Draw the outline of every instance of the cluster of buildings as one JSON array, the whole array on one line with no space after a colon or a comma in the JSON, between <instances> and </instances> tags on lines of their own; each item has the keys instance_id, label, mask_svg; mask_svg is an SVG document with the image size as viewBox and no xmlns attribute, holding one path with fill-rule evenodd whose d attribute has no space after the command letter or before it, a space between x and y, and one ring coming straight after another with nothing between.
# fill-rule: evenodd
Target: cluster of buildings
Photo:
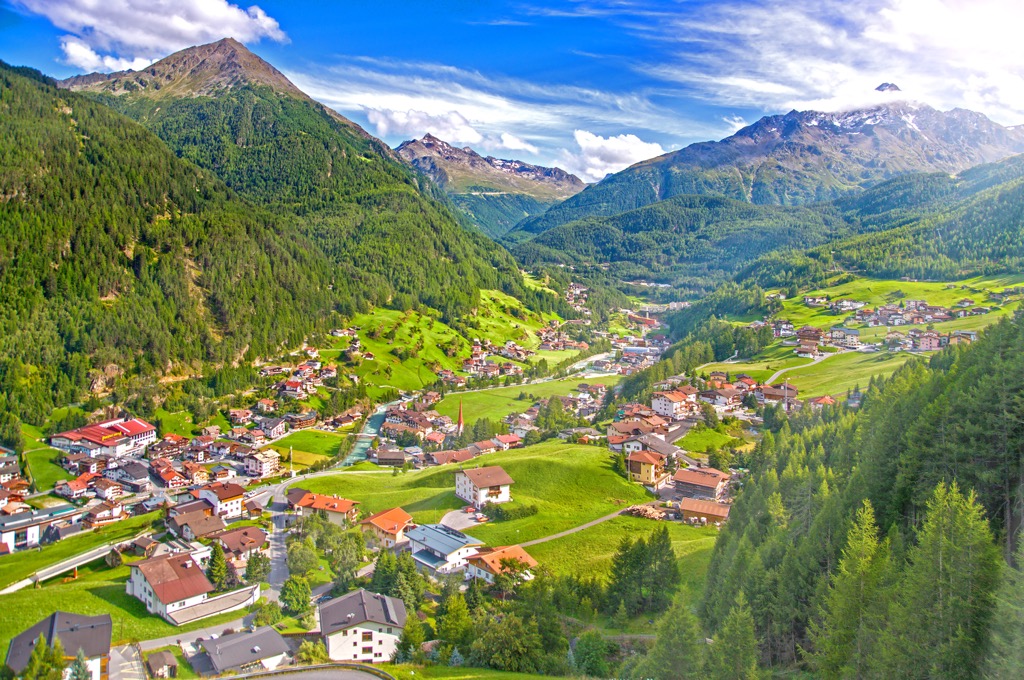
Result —
<instances>
[{"instance_id":1,"label":"cluster of buildings","mask_svg":"<svg viewBox=\"0 0 1024 680\"><path fill-rule=\"evenodd\" d=\"M277 366L263 366L258 373L263 377L282 376L281 380L274 385L278 398L286 400L302 400L316 393L318 388L324 385L325 380L336 378L338 374L336 367L325 365L318 360L312 358L293 368ZM316 350L305 350L312 357L318 356Z\"/></svg>"},{"instance_id":2,"label":"cluster of buildings","mask_svg":"<svg viewBox=\"0 0 1024 680\"><path fill-rule=\"evenodd\" d=\"M579 350L584 351L589 349L589 344L583 341L578 341L573 339L561 329L556 321L552 321L550 325L542 328L537 331L537 335L540 341L539 350L549 351L572 350Z\"/></svg>"}]
</instances>

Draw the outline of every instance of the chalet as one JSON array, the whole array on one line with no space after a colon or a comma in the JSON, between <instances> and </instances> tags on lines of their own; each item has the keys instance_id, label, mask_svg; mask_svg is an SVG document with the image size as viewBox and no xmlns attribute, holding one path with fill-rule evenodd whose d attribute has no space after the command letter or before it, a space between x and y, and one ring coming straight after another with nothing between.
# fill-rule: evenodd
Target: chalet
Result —
<instances>
[{"instance_id":1,"label":"chalet","mask_svg":"<svg viewBox=\"0 0 1024 680\"><path fill-rule=\"evenodd\" d=\"M429 453L425 454L427 462L436 465L443 465L451 463L463 463L473 459L476 453L469 449L463 449L456 451L447 450Z\"/></svg>"},{"instance_id":2,"label":"chalet","mask_svg":"<svg viewBox=\"0 0 1024 680\"><path fill-rule=\"evenodd\" d=\"M172 467L164 467L155 473L157 477L161 482L164 488L169 489L178 489L183 488L189 485L189 480Z\"/></svg>"},{"instance_id":3,"label":"chalet","mask_svg":"<svg viewBox=\"0 0 1024 680\"><path fill-rule=\"evenodd\" d=\"M739 406L742 402L744 393L734 388L721 388L701 393L701 400L717 406L729 408Z\"/></svg>"},{"instance_id":4,"label":"chalet","mask_svg":"<svg viewBox=\"0 0 1024 680\"><path fill-rule=\"evenodd\" d=\"M722 494L730 477L728 474L712 468L698 468L694 467L677 470L673 477L676 490L685 497L703 499L717 500Z\"/></svg>"},{"instance_id":5,"label":"chalet","mask_svg":"<svg viewBox=\"0 0 1024 680\"><path fill-rule=\"evenodd\" d=\"M626 463L629 479L647 486L658 488L670 477L665 471L665 456L651 451L641 450L629 453L626 459Z\"/></svg>"},{"instance_id":6,"label":"chalet","mask_svg":"<svg viewBox=\"0 0 1024 680\"><path fill-rule=\"evenodd\" d=\"M408 459L406 453L400 449L390 449L382 447L375 452L374 457L378 465L390 467L403 467L406 463Z\"/></svg>"},{"instance_id":7,"label":"chalet","mask_svg":"<svg viewBox=\"0 0 1024 680\"><path fill-rule=\"evenodd\" d=\"M518 448L522 446L522 438L515 434L503 434L495 436L492 440L499 450L505 451L514 448Z\"/></svg>"},{"instance_id":8,"label":"chalet","mask_svg":"<svg viewBox=\"0 0 1024 680\"><path fill-rule=\"evenodd\" d=\"M694 498L682 498L679 502L679 509L684 520L695 520L707 523L721 523L728 519L730 507L729 505L706 500L702 500Z\"/></svg>"},{"instance_id":9,"label":"chalet","mask_svg":"<svg viewBox=\"0 0 1024 680\"><path fill-rule=\"evenodd\" d=\"M489 503L499 504L511 501L510 488L514 481L500 466L486 467L460 471L456 473L456 496L477 507L481 507Z\"/></svg>"},{"instance_id":10,"label":"chalet","mask_svg":"<svg viewBox=\"0 0 1024 680\"><path fill-rule=\"evenodd\" d=\"M214 482L200 488L195 492L198 498L208 500L214 507L214 514L226 519L240 518L242 514L242 505L244 498L244 489L239 485L232 482Z\"/></svg>"},{"instance_id":11,"label":"chalet","mask_svg":"<svg viewBox=\"0 0 1024 680\"><path fill-rule=\"evenodd\" d=\"M199 511L206 516L212 516L214 513L214 507L212 503L205 499L197 499L189 501L181 502L167 509L167 518L171 518Z\"/></svg>"},{"instance_id":12,"label":"chalet","mask_svg":"<svg viewBox=\"0 0 1024 680\"><path fill-rule=\"evenodd\" d=\"M469 445L469 449L478 455L496 452L499 448L498 444L491 440L486 440L484 441L476 442Z\"/></svg>"},{"instance_id":13,"label":"chalet","mask_svg":"<svg viewBox=\"0 0 1024 680\"><path fill-rule=\"evenodd\" d=\"M86 473L73 480L65 480L58 483L55 487L55 494L71 500L81 498L87 495L93 480L100 476L96 473Z\"/></svg>"},{"instance_id":14,"label":"chalet","mask_svg":"<svg viewBox=\"0 0 1024 680\"><path fill-rule=\"evenodd\" d=\"M797 338L801 340L810 340L817 344L821 342L823 335L823 331L818 328L810 326L804 326L796 331Z\"/></svg>"},{"instance_id":15,"label":"chalet","mask_svg":"<svg viewBox=\"0 0 1024 680\"><path fill-rule=\"evenodd\" d=\"M97 497L106 500L114 500L119 498L124 495L124 491L122 485L108 478L98 478L93 483L93 487Z\"/></svg>"},{"instance_id":16,"label":"chalet","mask_svg":"<svg viewBox=\"0 0 1024 680\"><path fill-rule=\"evenodd\" d=\"M216 515L208 515L201 511L194 511L169 518L166 523L167 528L170 533L189 541L209 537L222 531L226 528L223 519Z\"/></svg>"},{"instance_id":17,"label":"chalet","mask_svg":"<svg viewBox=\"0 0 1024 680\"><path fill-rule=\"evenodd\" d=\"M359 523L360 528L364 534L369 533L374 539L377 544L383 548L392 548L405 541L404 531L412 525L412 516L400 508L393 508L372 515Z\"/></svg>"},{"instance_id":18,"label":"chalet","mask_svg":"<svg viewBox=\"0 0 1024 680\"><path fill-rule=\"evenodd\" d=\"M438 524L417 525L404 532L409 542L409 549L415 562L434 574L447 574L463 570L468 564L467 559L477 553L478 548L482 547L482 542L452 528Z\"/></svg>"},{"instance_id":19,"label":"chalet","mask_svg":"<svg viewBox=\"0 0 1024 680\"><path fill-rule=\"evenodd\" d=\"M538 565L537 561L519 545L492 548L482 548L474 555L468 558L467 577L472 578L479 578L490 584L494 583L496 576L509 570L509 561L516 562L526 570L522 575L524 580L531 580L533 577L528 570Z\"/></svg>"},{"instance_id":20,"label":"chalet","mask_svg":"<svg viewBox=\"0 0 1024 680\"><path fill-rule=\"evenodd\" d=\"M281 437L286 433L287 427L287 421L281 418L264 418L259 423L259 428L268 439L275 439Z\"/></svg>"},{"instance_id":21,"label":"chalet","mask_svg":"<svg viewBox=\"0 0 1024 680\"><path fill-rule=\"evenodd\" d=\"M82 524L85 529L91 529L103 526L127 519L128 513L121 502L112 500L104 502L90 508L83 517Z\"/></svg>"},{"instance_id":22,"label":"chalet","mask_svg":"<svg viewBox=\"0 0 1024 680\"><path fill-rule=\"evenodd\" d=\"M113 627L110 614L87 616L60 611L56 612L11 639L6 659L6 665L17 676L22 676L27 668L34 649L40 636L51 649L58 640L64 650L64 663L68 665L76 658L79 652L85 657L89 680L100 680L107 677Z\"/></svg>"},{"instance_id":23,"label":"chalet","mask_svg":"<svg viewBox=\"0 0 1024 680\"><path fill-rule=\"evenodd\" d=\"M247 409L233 409L228 412L229 421L234 425L244 425L252 422L253 414L251 410Z\"/></svg>"},{"instance_id":24,"label":"chalet","mask_svg":"<svg viewBox=\"0 0 1024 680\"><path fill-rule=\"evenodd\" d=\"M127 594L140 600L150 613L159 615L173 623L177 623L171 616L175 611L194 606L205 601L214 588L199 565L189 553L176 553L152 558L130 564L130 576L126 585Z\"/></svg>"},{"instance_id":25,"label":"chalet","mask_svg":"<svg viewBox=\"0 0 1024 680\"><path fill-rule=\"evenodd\" d=\"M210 482L210 473L206 468L196 463L187 461L182 464L182 473L186 478L190 485L201 485Z\"/></svg>"},{"instance_id":26,"label":"chalet","mask_svg":"<svg viewBox=\"0 0 1024 680\"><path fill-rule=\"evenodd\" d=\"M213 636L202 640L201 645L203 650L202 661L207 659L213 675L236 675L244 673L267 671L274 671L285 661L290 652L289 645L278 631L271 626L223 635L219 637Z\"/></svg>"},{"instance_id":27,"label":"chalet","mask_svg":"<svg viewBox=\"0 0 1024 680\"><path fill-rule=\"evenodd\" d=\"M825 395L823 396L809 399L807 403L813 410L820 410L825 407L834 405L837 403L835 399L829 395Z\"/></svg>"},{"instance_id":28,"label":"chalet","mask_svg":"<svg viewBox=\"0 0 1024 680\"><path fill-rule=\"evenodd\" d=\"M221 532L212 537L220 542L226 556L235 560L248 560L252 555L264 550L268 547L268 540L267 533L262 529L250 526Z\"/></svg>"},{"instance_id":29,"label":"chalet","mask_svg":"<svg viewBox=\"0 0 1024 680\"><path fill-rule=\"evenodd\" d=\"M320 513L332 523L344 527L350 526L358 519L358 508L359 502L334 496L330 496L313 493L300 488L292 488L288 490L287 496L289 507L295 511L296 515L301 517L308 513Z\"/></svg>"},{"instance_id":30,"label":"chalet","mask_svg":"<svg viewBox=\"0 0 1024 680\"><path fill-rule=\"evenodd\" d=\"M686 413L696 402L697 390L690 385L681 385L674 390L665 392L657 392L653 395L651 407L655 413L666 418L677 419L683 417Z\"/></svg>"},{"instance_id":31,"label":"chalet","mask_svg":"<svg viewBox=\"0 0 1024 680\"><path fill-rule=\"evenodd\" d=\"M275 400L267 398L261 398L256 405L256 409L261 413L271 413L277 411L278 405Z\"/></svg>"},{"instance_id":32,"label":"chalet","mask_svg":"<svg viewBox=\"0 0 1024 680\"><path fill-rule=\"evenodd\" d=\"M363 588L340 597L321 603L318 607L317 618L328 656L333 661L369 663L388 663L395 654L407 619L406 607L401 599L370 592Z\"/></svg>"}]
</instances>

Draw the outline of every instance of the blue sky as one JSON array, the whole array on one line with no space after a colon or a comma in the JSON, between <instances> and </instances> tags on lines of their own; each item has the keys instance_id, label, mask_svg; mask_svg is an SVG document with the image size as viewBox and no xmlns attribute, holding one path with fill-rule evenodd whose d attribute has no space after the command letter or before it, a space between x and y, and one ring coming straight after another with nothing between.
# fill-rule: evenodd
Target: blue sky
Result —
<instances>
[{"instance_id":1,"label":"blue sky","mask_svg":"<svg viewBox=\"0 0 1024 680\"><path fill-rule=\"evenodd\" d=\"M1015 34L1024 12L1011 0L819 0L815 2L768 0L565 0L506 2L491 0L261 1L255 4L225 0L0 0L0 58L60 77L82 72L140 67L181 48L232 35L286 73L299 87L392 144L430 132L448 141L500 156L563 166L590 182L632 163L696 141L721 138L764 114L811 108L834 110L866 105L882 99L873 88L884 80L898 83L907 97L945 109L960 106L984 112L1002 124L1024 123L1024 43Z\"/></svg>"}]
</instances>

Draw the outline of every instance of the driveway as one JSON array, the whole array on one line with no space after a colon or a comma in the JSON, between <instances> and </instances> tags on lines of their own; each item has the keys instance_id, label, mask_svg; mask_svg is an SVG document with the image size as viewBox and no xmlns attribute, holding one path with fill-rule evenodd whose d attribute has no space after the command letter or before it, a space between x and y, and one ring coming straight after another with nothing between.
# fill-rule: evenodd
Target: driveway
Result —
<instances>
[{"instance_id":1,"label":"driveway","mask_svg":"<svg viewBox=\"0 0 1024 680\"><path fill-rule=\"evenodd\" d=\"M440 523L453 529L460 531L464 531L468 529L480 525L474 520L475 514L471 513L466 513L461 509L450 511L441 518Z\"/></svg>"},{"instance_id":2,"label":"driveway","mask_svg":"<svg viewBox=\"0 0 1024 680\"><path fill-rule=\"evenodd\" d=\"M108 668L109 680L146 680L147 676L138 649L130 645L125 645L111 648Z\"/></svg>"}]
</instances>

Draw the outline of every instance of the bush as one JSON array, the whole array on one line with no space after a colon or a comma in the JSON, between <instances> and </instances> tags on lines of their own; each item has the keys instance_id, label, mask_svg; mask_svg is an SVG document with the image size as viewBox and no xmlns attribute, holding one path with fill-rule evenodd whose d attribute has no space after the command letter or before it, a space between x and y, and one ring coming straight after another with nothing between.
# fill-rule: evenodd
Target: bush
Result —
<instances>
[{"instance_id":1,"label":"bush","mask_svg":"<svg viewBox=\"0 0 1024 680\"><path fill-rule=\"evenodd\" d=\"M497 505L492 508L487 508L486 512L492 520L498 522L526 518L537 514L539 510L536 505L505 506Z\"/></svg>"}]
</instances>

